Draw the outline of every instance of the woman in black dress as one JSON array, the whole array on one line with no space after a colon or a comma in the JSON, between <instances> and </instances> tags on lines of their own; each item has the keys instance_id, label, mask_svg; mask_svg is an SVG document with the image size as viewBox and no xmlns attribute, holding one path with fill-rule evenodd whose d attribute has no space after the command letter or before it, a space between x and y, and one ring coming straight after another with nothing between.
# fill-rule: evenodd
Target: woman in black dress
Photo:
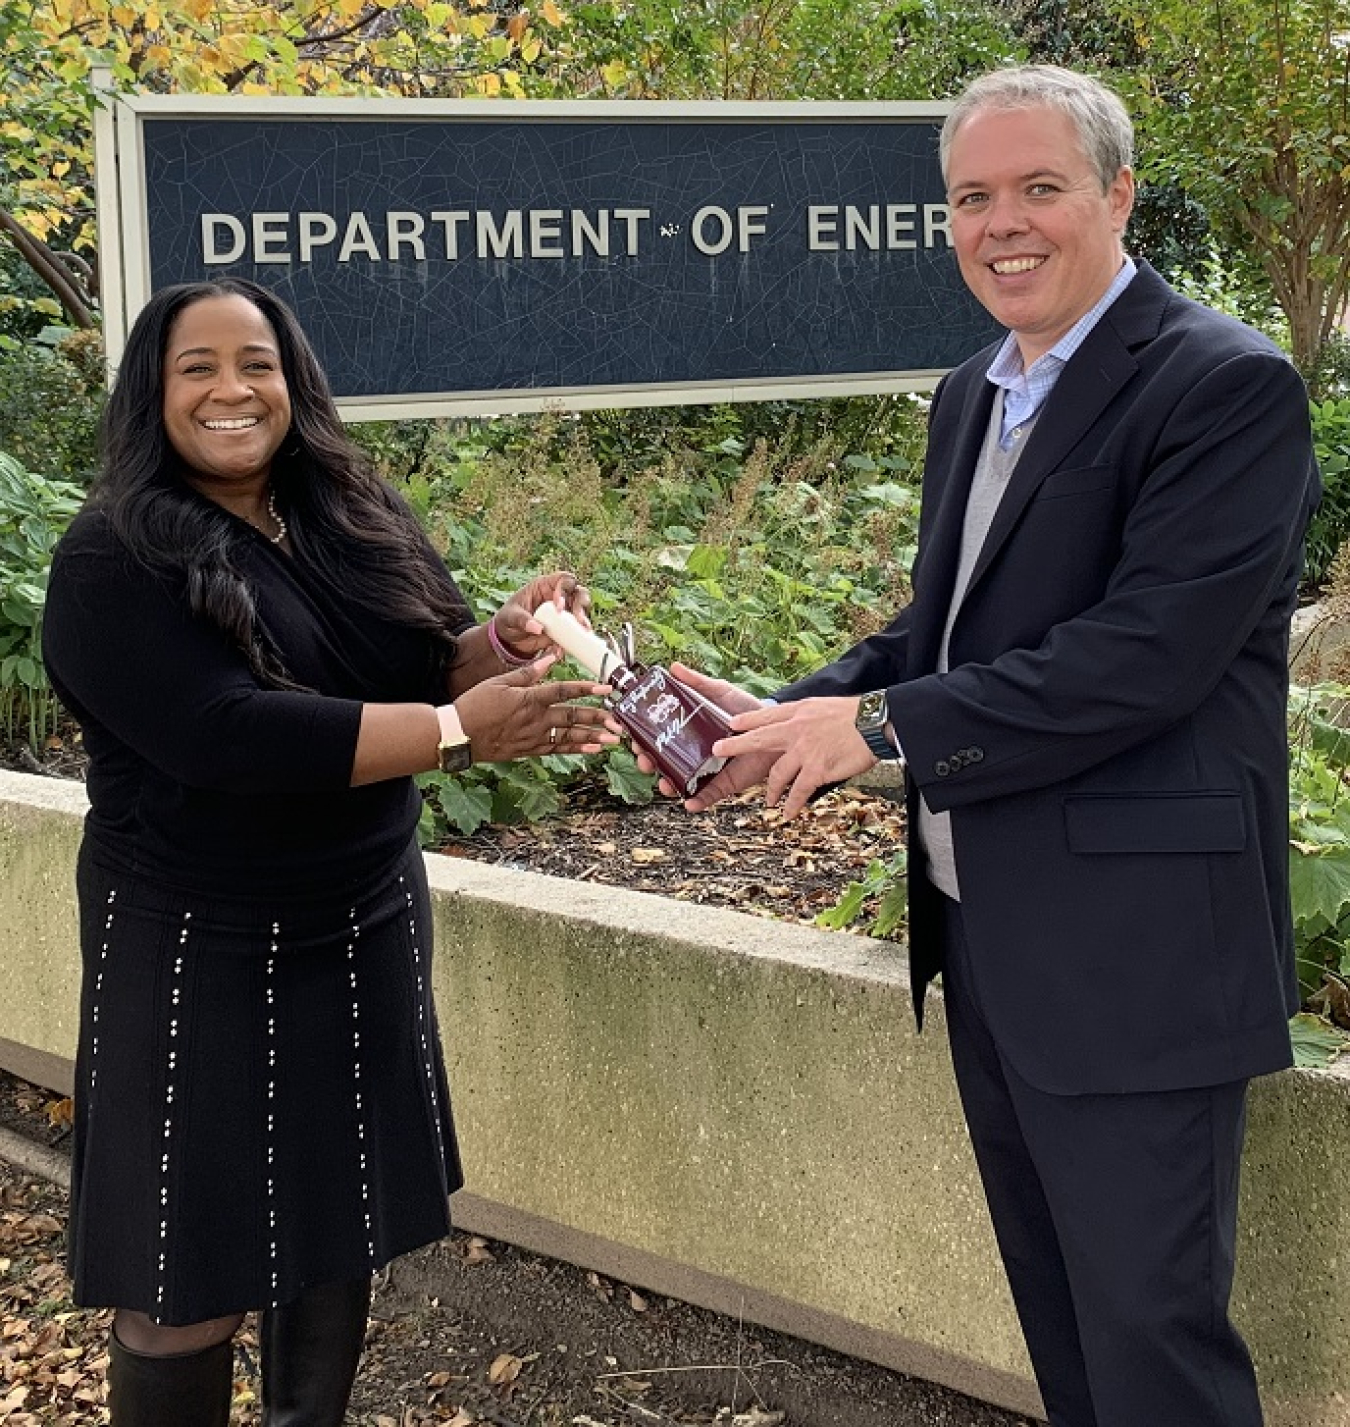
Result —
<instances>
[{"instance_id":1,"label":"woman in black dress","mask_svg":"<svg viewBox=\"0 0 1350 1427\"><path fill-rule=\"evenodd\" d=\"M77 1303L115 1308L109 1374L114 1427L223 1427L230 1413L232 1338L246 1310L261 1309L263 1396L267 1427L335 1427L342 1421L363 1340L372 1270L449 1230L447 1197L461 1182L429 978L433 925L415 832L420 802L411 774L553 752L594 752L618 740L605 710L568 702L603 689L588 682L542 682L553 655L531 612L547 599L585 613L586 595L569 573L534 579L480 627L406 506L345 436L320 367L290 311L261 286L225 279L167 289L153 296L132 330L105 417L103 474L54 557L43 645L52 683L85 732L90 806L78 868L84 973L78 1058L70 1254Z\"/></svg>"}]
</instances>

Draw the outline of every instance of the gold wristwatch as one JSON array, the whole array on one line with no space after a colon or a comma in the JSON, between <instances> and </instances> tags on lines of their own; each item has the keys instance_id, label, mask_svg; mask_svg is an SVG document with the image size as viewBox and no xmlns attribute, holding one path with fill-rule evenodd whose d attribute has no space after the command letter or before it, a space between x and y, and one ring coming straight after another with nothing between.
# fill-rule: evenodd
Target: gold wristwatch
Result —
<instances>
[{"instance_id":1,"label":"gold wristwatch","mask_svg":"<svg viewBox=\"0 0 1350 1427\"><path fill-rule=\"evenodd\" d=\"M438 743L438 769L444 773L458 773L466 770L474 763L470 739L463 731L458 713L453 703L435 707L440 730L440 739Z\"/></svg>"}]
</instances>

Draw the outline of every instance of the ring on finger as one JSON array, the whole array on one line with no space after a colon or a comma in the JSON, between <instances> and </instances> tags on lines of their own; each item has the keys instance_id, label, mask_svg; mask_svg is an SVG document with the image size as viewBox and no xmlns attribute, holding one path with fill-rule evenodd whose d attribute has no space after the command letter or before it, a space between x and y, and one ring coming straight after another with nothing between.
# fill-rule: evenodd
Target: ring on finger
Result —
<instances>
[{"instance_id":1,"label":"ring on finger","mask_svg":"<svg viewBox=\"0 0 1350 1427\"><path fill-rule=\"evenodd\" d=\"M548 732L548 737L550 745L556 745L559 731L557 727L550 725Z\"/></svg>"}]
</instances>

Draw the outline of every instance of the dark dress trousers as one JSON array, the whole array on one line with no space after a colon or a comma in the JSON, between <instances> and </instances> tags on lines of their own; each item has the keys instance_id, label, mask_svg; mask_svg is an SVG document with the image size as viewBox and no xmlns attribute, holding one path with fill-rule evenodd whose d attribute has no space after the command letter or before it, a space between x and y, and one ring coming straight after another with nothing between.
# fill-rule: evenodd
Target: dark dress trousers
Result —
<instances>
[{"instance_id":1,"label":"dark dress trousers","mask_svg":"<svg viewBox=\"0 0 1350 1427\"><path fill-rule=\"evenodd\" d=\"M995 1220L1052 1422L1068 1427L1244 1427L1261 1420L1253 1396L1223 1382L1251 1372L1225 1317L1243 1084L1291 1063L1287 1019L1296 1004L1287 875L1287 647L1306 524L1319 492L1304 387L1294 367L1259 333L1180 296L1145 263L1069 361L1040 413L996 513L950 634L948 674L935 671L958 562L966 500L996 391L985 375L996 348L981 353L942 381L932 405L913 599L889 627L777 696L786 699L884 689L907 763L910 828L921 796L934 812L949 811L962 899L959 910L927 880L921 848L911 860L909 941L917 1014L932 976L945 969L954 1057ZM1144 1283L1113 1296L1103 1277L1170 1256L1200 1216L1217 1219L1218 1235L1194 1305L1152 1304ZM1144 1127L1174 1093L1214 1089L1219 1102L1180 1113L1192 1130L1162 1155L1120 1123L1096 1144L1059 1101L1078 1096L1099 1125L1124 1112ZM1071 1241L1075 1229L1043 1204L1093 1198L1143 1201L1174 1171L1178 1192L1122 1220L1112 1252ZM1047 1215L1034 1264L1062 1255L1060 1318L1030 1329L1026 1304L1049 1293L1020 1281L1006 1241L1040 1211ZM1130 1341L1131 1325L1156 1310L1155 1344L1140 1343L1114 1371L1087 1361L1087 1381L1059 1390L1065 1367L1045 1361L1044 1340ZM1006 1184L1033 1163L1040 1207L1004 1204ZM1174 1399L1137 1394L1147 1377L1168 1381L1173 1357L1190 1385ZM1207 1312L1223 1324L1204 1342L1178 1349ZM1203 1204L1183 1204L1181 1182L1198 1179ZM1008 1124L1018 1144L1012 1161L999 1157ZM974 1027L987 1042L980 1054L959 1037ZM1174 1224L1159 1221L1174 1196Z\"/></svg>"}]
</instances>

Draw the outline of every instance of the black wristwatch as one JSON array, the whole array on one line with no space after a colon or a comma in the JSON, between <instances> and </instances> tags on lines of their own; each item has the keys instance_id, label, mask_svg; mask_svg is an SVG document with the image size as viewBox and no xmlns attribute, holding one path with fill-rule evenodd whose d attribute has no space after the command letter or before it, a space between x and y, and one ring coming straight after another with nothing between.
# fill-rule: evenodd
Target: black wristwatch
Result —
<instances>
[{"instance_id":1,"label":"black wristwatch","mask_svg":"<svg viewBox=\"0 0 1350 1427\"><path fill-rule=\"evenodd\" d=\"M871 751L878 759L897 760L900 756L899 751L889 735L889 710L885 691L873 691L863 695L860 700L855 725Z\"/></svg>"}]
</instances>

